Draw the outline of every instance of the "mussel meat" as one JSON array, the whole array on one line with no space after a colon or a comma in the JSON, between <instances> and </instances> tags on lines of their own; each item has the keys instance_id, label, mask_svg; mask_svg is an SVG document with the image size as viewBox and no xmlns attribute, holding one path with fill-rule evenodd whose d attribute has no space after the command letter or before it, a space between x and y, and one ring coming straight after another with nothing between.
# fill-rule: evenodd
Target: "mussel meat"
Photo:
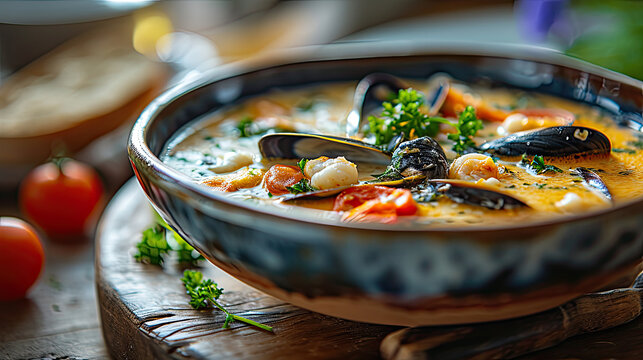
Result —
<instances>
[{"instance_id":1,"label":"mussel meat","mask_svg":"<svg viewBox=\"0 0 643 360\"><path fill-rule=\"evenodd\" d=\"M575 126L555 126L532 131L521 132L485 143L480 146L480 150L496 155L509 156L519 156L523 154L532 155L538 155L552 157L572 156L577 157L589 155L600 155L609 154L611 150L611 145L609 140L606 135L597 130L585 127Z\"/></svg>"},{"instance_id":2,"label":"mussel meat","mask_svg":"<svg viewBox=\"0 0 643 360\"><path fill-rule=\"evenodd\" d=\"M607 199L612 200L612 196L609 190L606 185L598 174L593 171L583 167L579 167L572 170L572 173L581 177L585 185L597 191L606 197Z\"/></svg>"},{"instance_id":3,"label":"mussel meat","mask_svg":"<svg viewBox=\"0 0 643 360\"><path fill-rule=\"evenodd\" d=\"M306 158L311 159L322 156L333 157L342 156L351 162L360 163L368 163L382 165L388 165L391 161L391 155L370 144L353 139L324 135L296 133L274 133L265 135L258 142L259 149L263 157L269 159L273 158L296 159Z\"/></svg>"},{"instance_id":4,"label":"mussel meat","mask_svg":"<svg viewBox=\"0 0 643 360\"><path fill-rule=\"evenodd\" d=\"M416 175L422 175L429 179L440 178L446 178L448 173L448 164L445 153L437 141L429 137L423 137L401 143L394 152L390 164L385 172L377 178L381 180L393 180Z\"/></svg>"},{"instance_id":5,"label":"mussel meat","mask_svg":"<svg viewBox=\"0 0 643 360\"><path fill-rule=\"evenodd\" d=\"M486 208L498 210L503 209L510 209L522 207L529 207L526 203L510 195L492 188L475 183L461 180L441 179L427 180L427 184L434 187L436 194L443 194L455 202L485 207Z\"/></svg>"}]
</instances>

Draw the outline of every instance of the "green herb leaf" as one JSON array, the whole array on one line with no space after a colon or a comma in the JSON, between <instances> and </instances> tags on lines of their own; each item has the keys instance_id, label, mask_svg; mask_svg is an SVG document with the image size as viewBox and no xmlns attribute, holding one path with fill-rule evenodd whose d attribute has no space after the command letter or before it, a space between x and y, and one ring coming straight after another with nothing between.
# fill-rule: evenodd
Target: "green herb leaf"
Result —
<instances>
[{"instance_id":1,"label":"green herb leaf","mask_svg":"<svg viewBox=\"0 0 643 360\"><path fill-rule=\"evenodd\" d=\"M304 178L305 179L302 179L297 183L292 186L288 187L288 185L286 188L289 192L295 194L309 192L318 190L310 185L310 181L308 179Z\"/></svg>"},{"instance_id":2,"label":"green herb leaf","mask_svg":"<svg viewBox=\"0 0 643 360\"><path fill-rule=\"evenodd\" d=\"M383 110L380 117L372 116L368 118L369 126L367 133L374 135L375 139L375 145L386 145L396 136L402 134L405 140L409 140L417 137L428 136L435 136L439 129L439 122L433 121L426 115L419 111L424 102L422 95L412 88L399 90L397 97L390 102L382 102Z\"/></svg>"},{"instance_id":3,"label":"green herb leaf","mask_svg":"<svg viewBox=\"0 0 643 360\"><path fill-rule=\"evenodd\" d=\"M142 238L140 242L136 244L137 252L134 257L137 261L154 265L162 265L164 261L164 256L171 250L165 238L165 230L162 226L157 224L156 226L147 229L143 231Z\"/></svg>"},{"instance_id":4,"label":"green herb leaf","mask_svg":"<svg viewBox=\"0 0 643 360\"><path fill-rule=\"evenodd\" d=\"M180 265L192 266L196 265L205 258L201 255L175 232L169 226L157 213L156 218L157 224L143 231L142 240L136 245L137 253L133 256L137 261L161 266L165 260L165 256L173 251L177 256L177 260Z\"/></svg>"},{"instance_id":5,"label":"green herb leaf","mask_svg":"<svg viewBox=\"0 0 643 360\"><path fill-rule=\"evenodd\" d=\"M618 153L635 154L636 152L636 150L632 149L627 149L615 148L611 148L612 152Z\"/></svg>"},{"instance_id":6,"label":"green herb leaf","mask_svg":"<svg viewBox=\"0 0 643 360\"><path fill-rule=\"evenodd\" d=\"M217 283L210 279L203 279L203 275L200 271L185 270L182 279L187 294L191 297L189 303L195 310L215 307L222 311L227 315L222 328L228 328L230 323L236 320L241 321L264 330L272 332L273 328L267 325L259 323L241 316L232 314L221 305L217 301L223 293L223 289L218 287Z\"/></svg>"},{"instance_id":7,"label":"green herb leaf","mask_svg":"<svg viewBox=\"0 0 643 360\"><path fill-rule=\"evenodd\" d=\"M304 172L304 170L306 165L309 160L308 159L304 159L302 158L297 164L303 174Z\"/></svg>"},{"instance_id":8,"label":"green herb leaf","mask_svg":"<svg viewBox=\"0 0 643 360\"><path fill-rule=\"evenodd\" d=\"M455 125L457 132L452 134L448 134L447 137L454 142L452 150L459 154L461 154L468 150L476 148L476 144L472 139L476 134L478 130L482 129L483 125L481 120L477 118L475 108L471 106L467 106L462 113L459 114L458 123Z\"/></svg>"},{"instance_id":9,"label":"green herb leaf","mask_svg":"<svg viewBox=\"0 0 643 360\"><path fill-rule=\"evenodd\" d=\"M522 156L521 163L522 165L538 174L544 173L548 171L563 172L561 169L555 166L545 164L543 156L537 155L530 161L525 153Z\"/></svg>"},{"instance_id":10,"label":"green herb leaf","mask_svg":"<svg viewBox=\"0 0 643 360\"><path fill-rule=\"evenodd\" d=\"M253 120L250 116L244 116L239 122L236 127L236 128L239 132L239 137L249 137L253 135L254 135L252 128Z\"/></svg>"}]
</instances>

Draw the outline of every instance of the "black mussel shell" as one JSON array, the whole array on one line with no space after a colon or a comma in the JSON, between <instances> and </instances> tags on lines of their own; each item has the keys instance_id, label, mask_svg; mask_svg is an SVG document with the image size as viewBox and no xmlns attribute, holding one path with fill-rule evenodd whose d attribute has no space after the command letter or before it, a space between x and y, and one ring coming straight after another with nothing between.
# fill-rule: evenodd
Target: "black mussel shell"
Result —
<instances>
[{"instance_id":1,"label":"black mussel shell","mask_svg":"<svg viewBox=\"0 0 643 360\"><path fill-rule=\"evenodd\" d=\"M389 166L386 172L379 178L398 178L416 175L422 175L429 179L438 178L446 178L448 173L448 164L445 153L437 141L429 137L423 137L401 143L394 152Z\"/></svg>"},{"instance_id":2,"label":"black mussel shell","mask_svg":"<svg viewBox=\"0 0 643 360\"><path fill-rule=\"evenodd\" d=\"M609 140L606 135L597 130L585 127L575 126L555 126L532 131L516 133L509 136L498 139L482 144L479 148L483 151L496 155L511 156L519 156L523 154L553 157L575 156L576 157L590 155L610 154L611 149L611 145Z\"/></svg>"},{"instance_id":3,"label":"black mussel shell","mask_svg":"<svg viewBox=\"0 0 643 360\"><path fill-rule=\"evenodd\" d=\"M391 160L391 155L370 144L353 139L324 135L296 133L275 133L264 135L259 141L258 146L263 157L269 159L275 158L298 159L313 159L322 156L334 157L341 156L352 162L359 163L369 163L383 165L388 165Z\"/></svg>"},{"instance_id":4,"label":"black mussel shell","mask_svg":"<svg viewBox=\"0 0 643 360\"><path fill-rule=\"evenodd\" d=\"M517 208L524 207L529 207L526 203L508 194L475 184L470 182L458 180L429 180L429 184L433 185L437 194L443 194L455 202L478 206L496 210Z\"/></svg>"},{"instance_id":5,"label":"black mussel shell","mask_svg":"<svg viewBox=\"0 0 643 360\"><path fill-rule=\"evenodd\" d=\"M612 200L612 196L609 190L606 185L598 174L586 168L582 167L579 167L572 170L572 173L581 177L587 186L596 190L605 196L607 199Z\"/></svg>"}]
</instances>

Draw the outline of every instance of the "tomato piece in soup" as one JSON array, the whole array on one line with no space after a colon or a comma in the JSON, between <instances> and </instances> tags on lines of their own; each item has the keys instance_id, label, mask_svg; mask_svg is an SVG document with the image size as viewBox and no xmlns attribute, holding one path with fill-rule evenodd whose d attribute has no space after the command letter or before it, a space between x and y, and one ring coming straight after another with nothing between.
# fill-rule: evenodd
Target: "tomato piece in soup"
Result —
<instances>
[{"instance_id":1,"label":"tomato piece in soup","mask_svg":"<svg viewBox=\"0 0 643 360\"><path fill-rule=\"evenodd\" d=\"M279 165L273 165L266 173L263 180L263 187L270 193L274 195L280 195L290 193L286 187L290 187L296 184L302 180L304 176L299 168L295 166Z\"/></svg>"},{"instance_id":2,"label":"tomato piece in soup","mask_svg":"<svg viewBox=\"0 0 643 360\"><path fill-rule=\"evenodd\" d=\"M350 188L345 190L337 196L334 205L333 210L338 211L348 211L342 218L348 221L373 221L386 223L395 222L398 216L405 216L414 215L417 211L417 204L414 200L410 191L405 189L396 189L382 186L368 185Z\"/></svg>"}]
</instances>

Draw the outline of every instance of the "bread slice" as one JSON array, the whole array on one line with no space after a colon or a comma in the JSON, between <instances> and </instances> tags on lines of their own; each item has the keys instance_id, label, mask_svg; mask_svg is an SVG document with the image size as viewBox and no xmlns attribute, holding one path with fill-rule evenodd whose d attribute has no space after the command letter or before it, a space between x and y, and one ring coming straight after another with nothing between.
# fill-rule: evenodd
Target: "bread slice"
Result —
<instances>
[{"instance_id":1,"label":"bread slice","mask_svg":"<svg viewBox=\"0 0 643 360\"><path fill-rule=\"evenodd\" d=\"M54 147L62 147L72 153L82 148L98 137L135 118L149 101L161 90L167 79L167 72L164 66L135 52L131 44L131 30L110 28L84 35L60 46L10 77L0 88L0 149L0 165L39 163L50 156Z\"/></svg>"}]
</instances>

